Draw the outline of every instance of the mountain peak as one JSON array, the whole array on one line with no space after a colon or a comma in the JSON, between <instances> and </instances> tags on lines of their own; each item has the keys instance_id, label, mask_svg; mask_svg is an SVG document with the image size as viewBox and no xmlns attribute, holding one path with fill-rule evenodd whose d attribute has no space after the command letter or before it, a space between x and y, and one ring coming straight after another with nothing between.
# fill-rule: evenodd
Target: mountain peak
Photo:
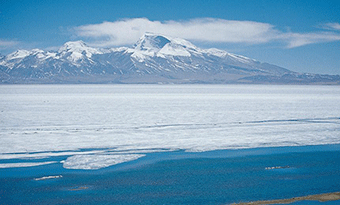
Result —
<instances>
[{"instance_id":1,"label":"mountain peak","mask_svg":"<svg viewBox=\"0 0 340 205\"><path fill-rule=\"evenodd\" d=\"M147 56L151 56L151 57L155 56L165 58L165 56L184 56L188 57L191 56L191 52L197 52L199 49L189 42L183 39L177 38L173 38L158 34L149 33L145 33L137 42L134 46L132 57L136 58L142 62Z\"/></svg>"},{"instance_id":2,"label":"mountain peak","mask_svg":"<svg viewBox=\"0 0 340 205\"><path fill-rule=\"evenodd\" d=\"M137 42L134 46L135 49L138 50L151 50L156 52L164 47L166 44L171 42L171 40L167 37L150 33L145 33Z\"/></svg>"},{"instance_id":3,"label":"mountain peak","mask_svg":"<svg viewBox=\"0 0 340 205\"><path fill-rule=\"evenodd\" d=\"M79 40L80 41L70 41L65 43L59 50L59 52L65 51L76 50L83 50L88 47L83 41Z\"/></svg>"},{"instance_id":4,"label":"mountain peak","mask_svg":"<svg viewBox=\"0 0 340 205\"><path fill-rule=\"evenodd\" d=\"M81 41L73 41L67 42L60 48L58 52L62 55L60 56L68 56L69 59L73 61L77 61L80 59L84 58L84 56L88 57L88 58L92 57L93 54L101 54L103 53L99 50L98 49L87 46L84 42L80 40Z\"/></svg>"},{"instance_id":5,"label":"mountain peak","mask_svg":"<svg viewBox=\"0 0 340 205\"><path fill-rule=\"evenodd\" d=\"M7 58L9 60L15 59L19 59L24 58L30 55L31 52L27 50L18 50L8 55Z\"/></svg>"}]
</instances>

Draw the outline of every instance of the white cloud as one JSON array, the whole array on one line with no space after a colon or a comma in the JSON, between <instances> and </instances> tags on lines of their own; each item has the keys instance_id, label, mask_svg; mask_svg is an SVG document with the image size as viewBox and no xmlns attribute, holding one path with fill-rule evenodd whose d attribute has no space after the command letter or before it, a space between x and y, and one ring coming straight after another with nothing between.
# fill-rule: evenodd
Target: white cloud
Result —
<instances>
[{"instance_id":1,"label":"white cloud","mask_svg":"<svg viewBox=\"0 0 340 205\"><path fill-rule=\"evenodd\" d=\"M203 19L195 19L187 21L169 21L163 22L157 21L153 21L143 18L137 18L135 19L128 19L112 22L104 22L100 24L96 24L80 26L75 28L76 34L81 37L87 37L94 38L98 44L102 44L102 46L121 45L134 44L144 33L148 32L167 35L174 37L178 37L190 40L213 42L236 43L261 43L268 42L271 38L275 37L276 30L274 30L272 25L263 23L248 21L232 21L220 19L205 18Z\"/></svg>"},{"instance_id":2,"label":"white cloud","mask_svg":"<svg viewBox=\"0 0 340 205\"><path fill-rule=\"evenodd\" d=\"M286 44L288 48L292 48L315 43L334 41L340 40L340 34L336 32L322 32L302 33L284 32L279 30L273 25L265 23L250 21L234 21L221 19L207 18L194 19L186 21L151 21L145 18L135 18L133 19L126 19L113 22L105 22L98 24L85 25L74 28L75 34L80 37L90 38L93 45L102 47L126 45L130 45L136 42L144 33L148 32L183 38L189 40L205 42L224 43L234 43L257 44L272 42L282 42ZM337 23L332 23L325 26L334 30L339 29L340 25Z\"/></svg>"},{"instance_id":3,"label":"white cloud","mask_svg":"<svg viewBox=\"0 0 340 205\"><path fill-rule=\"evenodd\" d=\"M15 46L19 44L19 42L15 41L1 40L0 38L0 49L5 49Z\"/></svg>"},{"instance_id":4,"label":"white cloud","mask_svg":"<svg viewBox=\"0 0 340 205\"><path fill-rule=\"evenodd\" d=\"M338 23L327 23L321 26L321 28L322 28L330 30L339 30L340 32L340 24Z\"/></svg>"},{"instance_id":5,"label":"white cloud","mask_svg":"<svg viewBox=\"0 0 340 205\"><path fill-rule=\"evenodd\" d=\"M288 46L286 47L291 48L298 47L310 44L320 43L325 42L340 41L340 34L328 32L321 32L317 33L307 33L303 34L297 33L293 33L285 34L286 37L288 42Z\"/></svg>"}]
</instances>

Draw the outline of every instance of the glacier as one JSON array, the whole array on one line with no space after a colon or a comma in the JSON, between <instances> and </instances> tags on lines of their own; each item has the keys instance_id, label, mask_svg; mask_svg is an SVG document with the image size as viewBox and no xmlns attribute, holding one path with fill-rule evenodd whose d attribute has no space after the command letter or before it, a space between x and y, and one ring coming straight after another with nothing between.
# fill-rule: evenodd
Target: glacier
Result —
<instances>
[{"instance_id":1,"label":"glacier","mask_svg":"<svg viewBox=\"0 0 340 205\"><path fill-rule=\"evenodd\" d=\"M296 146L330 144L338 144L340 135L340 109L338 105L340 98L340 90L339 86L247 85L0 85L0 163L2 168L39 165L44 165L57 157L66 169L97 169L141 158L151 152L184 150L188 152L201 152L213 150L242 149L261 147ZM14 163L13 160L23 160L28 163Z\"/></svg>"}]
</instances>

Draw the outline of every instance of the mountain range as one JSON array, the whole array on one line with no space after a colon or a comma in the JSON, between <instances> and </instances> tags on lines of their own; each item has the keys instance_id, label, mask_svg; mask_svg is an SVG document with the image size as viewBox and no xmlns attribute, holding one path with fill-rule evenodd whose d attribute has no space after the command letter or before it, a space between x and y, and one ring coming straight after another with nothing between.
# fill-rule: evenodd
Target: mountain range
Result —
<instances>
[{"instance_id":1,"label":"mountain range","mask_svg":"<svg viewBox=\"0 0 340 205\"><path fill-rule=\"evenodd\" d=\"M223 50L213 48L209 49L202 49L183 39L169 37L160 35L145 33L132 48L124 47L104 49L90 47L81 41L67 42L57 51L46 51L38 49L29 50L19 50L5 56L0 56L0 84L33 83L116 83L208 83L215 84L238 83L290 84L340 84L340 76L303 73L299 73L277 66L262 62L242 56L229 53Z\"/></svg>"}]
</instances>

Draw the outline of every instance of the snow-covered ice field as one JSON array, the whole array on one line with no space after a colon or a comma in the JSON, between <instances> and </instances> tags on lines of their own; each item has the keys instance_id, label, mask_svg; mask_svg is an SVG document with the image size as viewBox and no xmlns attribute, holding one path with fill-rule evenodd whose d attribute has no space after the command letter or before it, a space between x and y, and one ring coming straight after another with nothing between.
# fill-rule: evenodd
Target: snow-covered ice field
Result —
<instances>
[{"instance_id":1,"label":"snow-covered ice field","mask_svg":"<svg viewBox=\"0 0 340 205\"><path fill-rule=\"evenodd\" d=\"M62 162L65 168L74 169L97 169L140 158L148 153L182 149L188 151L200 151L262 147L314 145L325 144L338 144L340 140L340 86L299 86L277 85L0 85L0 160L31 159L39 159L39 163L1 163L0 167L34 166L49 163L56 163L49 157L66 156Z\"/></svg>"}]
</instances>

